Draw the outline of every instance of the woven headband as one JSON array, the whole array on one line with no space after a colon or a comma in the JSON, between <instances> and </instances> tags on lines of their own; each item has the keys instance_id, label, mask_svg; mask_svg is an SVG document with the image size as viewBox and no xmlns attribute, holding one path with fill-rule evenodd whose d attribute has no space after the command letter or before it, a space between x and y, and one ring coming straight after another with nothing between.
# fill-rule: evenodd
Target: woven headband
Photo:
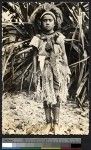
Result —
<instances>
[{"instance_id":1,"label":"woven headband","mask_svg":"<svg viewBox=\"0 0 91 150\"><path fill-rule=\"evenodd\" d=\"M56 22L56 16L54 15L55 14L50 11L47 11L45 12L41 15L40 19L42 19L43 16L47 14L51 15L54 19Z\"/></svg>"}]
</instances>

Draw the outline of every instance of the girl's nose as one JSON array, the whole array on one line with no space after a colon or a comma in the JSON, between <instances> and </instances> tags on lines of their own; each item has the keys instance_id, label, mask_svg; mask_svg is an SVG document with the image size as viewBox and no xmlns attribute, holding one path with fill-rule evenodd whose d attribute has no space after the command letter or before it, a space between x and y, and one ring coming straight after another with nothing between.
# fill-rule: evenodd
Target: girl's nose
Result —
<instances>
[{"instance_id":1,"label":"girl's nose","mask_svg":"<svg viewBox=\"0 0 91 150\"><path fill-rule=\"evenodd\" d=\"M49 20L48 21L47 19L46 24L49 24Z\"/></svg>"}]
</instances>

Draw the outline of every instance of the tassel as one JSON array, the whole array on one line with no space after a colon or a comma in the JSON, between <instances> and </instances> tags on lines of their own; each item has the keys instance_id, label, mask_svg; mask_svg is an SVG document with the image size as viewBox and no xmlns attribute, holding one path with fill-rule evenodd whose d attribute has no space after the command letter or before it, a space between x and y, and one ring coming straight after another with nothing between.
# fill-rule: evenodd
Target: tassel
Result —
<instances>
[{"instance_id":1,"label":"tassel","mask_svg":"<svg viewBox=\"0 0 91 150\"><path fill-rule=\"evenodd\" d=\"M44 65L45 59L46 56L39 56L38 61L39 59L40 65L41 72L43 72Z\"/></svg>"}]
</instances>

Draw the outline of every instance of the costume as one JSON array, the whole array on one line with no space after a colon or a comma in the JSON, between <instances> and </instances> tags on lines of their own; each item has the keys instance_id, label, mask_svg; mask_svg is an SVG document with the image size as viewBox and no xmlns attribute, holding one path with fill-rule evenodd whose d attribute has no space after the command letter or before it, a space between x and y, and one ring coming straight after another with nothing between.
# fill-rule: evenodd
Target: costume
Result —
<instances>
[{"instance_id":1,"label":"costume","mask_svg":"<svg viewBox=\"0 0 91 150\"><path fill-rule=\"evenodd\" d=\"M55 32L50 35L46 35L42 33L41 35L39 34L33 37L33 38L30 43L30 45L36 47L37 51L38 60L37 60L39 65L37 69L37 75L36 73L37 79L37 89L41 91L42 90L43 98L44 102L46 100L48 105L50 104L55 105L57 102L57 96L59 96L61 100L65 101L67 98L68 93L67 84L67 76L71 75L70 74L70 69L69 69L66 55L64 43L65 36L61 33L59 32ZM42 84L41 89L39 89L41 80L42 78ZM46 62L47 60L47 64Z\"/></svg>"}]
</instances>

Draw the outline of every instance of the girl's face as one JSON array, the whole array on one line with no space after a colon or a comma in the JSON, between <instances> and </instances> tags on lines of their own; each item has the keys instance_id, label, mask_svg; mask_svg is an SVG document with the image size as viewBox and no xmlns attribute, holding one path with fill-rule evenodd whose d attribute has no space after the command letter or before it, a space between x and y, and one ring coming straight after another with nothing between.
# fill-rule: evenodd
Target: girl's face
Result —
<instances>
[{"instance_id":1,"label":"girl's face","mask_svg":"<svg viewBox=\"0 0 91 150\"><path fill-rule=\"evenodd\" d=\"M49 14L45 14L42 19L42 29L43 29L47 32L53 32L54 31L55 21L54 23L54 18Z\"/></svg>"}]
</instances>

